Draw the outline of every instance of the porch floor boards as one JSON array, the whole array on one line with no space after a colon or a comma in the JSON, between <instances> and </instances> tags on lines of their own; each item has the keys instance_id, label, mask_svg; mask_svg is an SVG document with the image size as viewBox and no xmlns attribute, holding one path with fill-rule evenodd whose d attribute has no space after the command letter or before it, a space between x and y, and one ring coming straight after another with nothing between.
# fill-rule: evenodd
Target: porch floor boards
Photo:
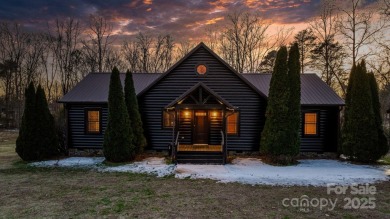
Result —
<instances>
[{"instance_id":1,"label":"porch floor boards","mask_svg":"<svg viewBox=\"0 0 390 219\"><path fill-rule=\"evenodd\" d=\"M195 145L180 145L179 143L177 151L179 152L184 151L197 151L214 152L222 152L222 145Z\"/></svg>"}]
</instances>

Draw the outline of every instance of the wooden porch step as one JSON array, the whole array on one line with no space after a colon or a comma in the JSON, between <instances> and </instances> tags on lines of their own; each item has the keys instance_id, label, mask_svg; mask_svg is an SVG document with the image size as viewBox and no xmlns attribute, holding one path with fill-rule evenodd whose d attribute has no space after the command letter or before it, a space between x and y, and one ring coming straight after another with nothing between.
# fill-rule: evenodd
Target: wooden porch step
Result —
<instances>
[{"instance_id":1,"label":"wooden porch step","mask_svg":"<svg viewBox=\"0 0 390 219\"><path fill-rule=\"evenodd\" d=\"M188 152L186 151L208 152L222 152L222 145L211 145L203 144L195 145L197 144L191 145L185 145L179 144L181 145L178 145L177 151L183 152L185 151Z\"/></svg>"},{"instance_id":2,"label":"wooden porch step","mask_svg":"<svg viewBox=\"0 0 390 219\"><path fill-rule=\"evenodd\" d=\"M177 163L182 164L224 164L224 161L223 154L220 152L193 152L182 151L177 153Z\"/></svg>"}]
</instances>

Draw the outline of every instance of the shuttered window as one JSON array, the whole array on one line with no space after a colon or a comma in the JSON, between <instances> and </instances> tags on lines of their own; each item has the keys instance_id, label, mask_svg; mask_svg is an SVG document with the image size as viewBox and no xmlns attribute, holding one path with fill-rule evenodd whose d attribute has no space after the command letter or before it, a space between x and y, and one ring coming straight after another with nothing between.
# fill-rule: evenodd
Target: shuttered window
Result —
<instances>
[{"instance_id":1,"label":"shuttered window","mask_svg":"<svg viewBox=\"0 0 390 219\"><path fill-rule=\"evenodd\" d=\"M86 132L89 134L97 134L101 133L101 120L100 122L101 115L101 110L97 109L87 109L86 112Z\"/></svg>"},{"instance_id":2,"label":"shuttered window","mask_svg":"<svg viewBox=\"0 0 390 219\"><path fill-rule=\"evenodd\" d=\"M305 113L304 116L304 135L316 135L318 134L317 125L318 120L317 117L317 113Z\"/></svg>"},{"instance_id":3,"label":"shuttered window","mask_svg":"<svg viewBox=\"0 0 390 219\"><path fill-rule=\"evenodd\" d=\"M231 135L238 134L238 112L236 112L232 114L227 117L226 126L227 124L226 130L227 128L227 134L233 134Z\"/></svg>"}]
</instances>

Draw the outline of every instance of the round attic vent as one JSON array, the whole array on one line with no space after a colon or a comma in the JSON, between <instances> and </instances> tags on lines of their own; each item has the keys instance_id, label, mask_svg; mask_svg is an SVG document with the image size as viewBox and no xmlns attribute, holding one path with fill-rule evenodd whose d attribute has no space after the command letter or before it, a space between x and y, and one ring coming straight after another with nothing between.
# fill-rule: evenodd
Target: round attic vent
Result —
<instances>
[{"instance_id":1,"label":"round attic vent","mask_svg":"<svg viewBox=\"0 0 390 219\"><path fill-rule=\"evenodd\" d=\"M207 67L205 65L201 64L197 66L196 69L197 73L201 75L204 75L207 71Z\"/></svg>"}]
</instances>

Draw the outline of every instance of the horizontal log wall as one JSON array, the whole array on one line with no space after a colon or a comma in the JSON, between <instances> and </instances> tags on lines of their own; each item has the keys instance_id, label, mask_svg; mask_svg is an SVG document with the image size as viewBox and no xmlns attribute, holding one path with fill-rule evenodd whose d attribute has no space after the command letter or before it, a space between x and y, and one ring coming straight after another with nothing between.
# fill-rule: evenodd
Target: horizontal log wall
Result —
<instances>
[{"instance_id":1,"label":"horizontal log wall","mask_svg":"<svg viewBox=\"0 0 390 219\"><path fill-rule=\"evenodd\" d=\"M141 97L140 101L145 125L145 129L148 134L149 148L159 150L163 150L167 149L172 140L172 129L162 129L162 109L199 82L202 82L211 89L231 104L239 109L240 115L239 135L227 137L228 150L249 151L258 150L261 128L264 124L264 120L266 101L259 94L232 72L223 64L202 47L200 48L156 84ZM206 76L198 76L195 69L198 64L205 64L208 69Z\"/></svg>"},{"instance_id":2,"label":"horizontal log wall","mask_svg":"<svg viewBox=\"0 0 390 219\"><path fill-rule=\"evenodd\" d=\"M68 131L68 143L69 147L76 148L102 148L104 136L104 132L106 128L107 124L108 110L106 105L96 104L67 104ZM102 120L101 124L102 134L85 134L85 110L89 108L94 108L92 109L100 108L102 113Z\"/></svg>"},{"instance_id":3,"label":"horizontal log wall","mask_svg":"<svg viewBox=\"0 0 390 219\"><path fill-rule=\"evenodd\" d=\"M302 119L305 112L317 112L319 117L318 123L319 121L318 128L318 136L308 137L303 135L303 124L301 124L301 133L300 131L301 139L301 147L300 152L337 152L338 141L339 119L338 120L339 112L338 107L319 107L313 106L311 107L307 106L303 106L302 109Z\"/></svg>"}]
</instances>

